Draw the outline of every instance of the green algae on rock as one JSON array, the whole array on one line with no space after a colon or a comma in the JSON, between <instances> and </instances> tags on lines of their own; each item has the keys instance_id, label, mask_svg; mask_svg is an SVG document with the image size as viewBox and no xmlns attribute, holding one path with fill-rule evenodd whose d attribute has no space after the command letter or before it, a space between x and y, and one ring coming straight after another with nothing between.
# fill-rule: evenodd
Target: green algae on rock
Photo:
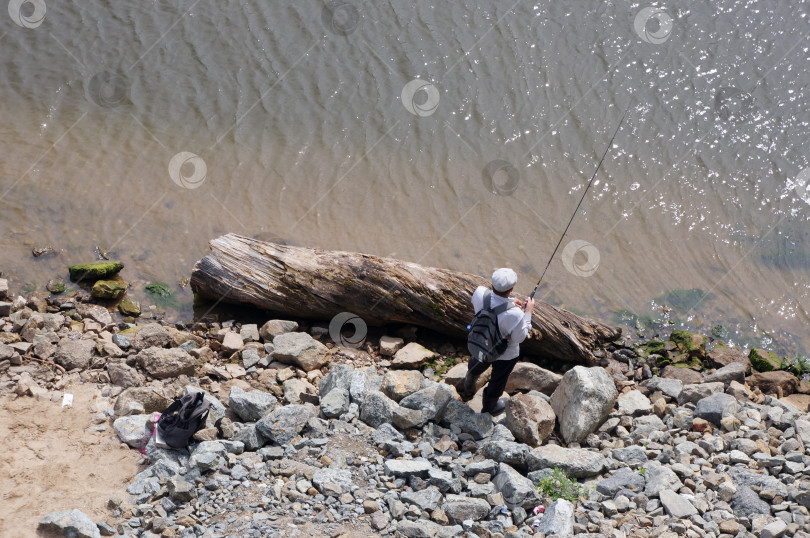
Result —
<instances>
[{"instance_id":1,"label":"green algae on rock","mask_svg":"<svg viewBox=\"0 0 810 538\"><path fill-rule=\"evenodd\" d=\"M122 315L127 316L138 317L141 313L141 307L139 303L129 298L126 298L118 304L118 310Z\"/></svg>"},{"instance_id":2,"label":"green algae on rock","mask_svg":"<svg viewBox=\"0 0 810 538\"><path fill-rule=\"evenodd\" d=\"M678 346L678 349L689 356L702 360L706 358L706 336L681 330L673 330L669 339Z\"/></svg>"},{"instance_id":3,"label":"green algae on rock","mask_svg":"<svg viewBox=\"0 0 810 538\"><path fill-rule=\"evenodd\" d=\"M118 280L97 280L91 289L91 295L96 298L105 299L117 299L122 297L126 293L127 285L125 282Z\"/></svg>"},{"instance_id":4,"label":"green algae on rock","mask_svg":"<svg viewBox=\"0 0 810 538\"><path fill-rule=\"evenodd\" d=\"M69 267L70 279L75 282L82 281L94 281L111 277L117 273L123 268L123 264L119 262L109 261L99 261L83 264L74 265Z\"/></svg>"},{"instance_id":5,"label":"green algae on rock","mask_svg":"<svg viewBox=\"0 0 810 538\"><path fill-rule=\"evenodd\" d=\"M760 372L768 372L782 369L783 363L775 353L762 349L756 348L752 348L749 353L749 361L754 369Z\"/></svg>"}]
</instances>

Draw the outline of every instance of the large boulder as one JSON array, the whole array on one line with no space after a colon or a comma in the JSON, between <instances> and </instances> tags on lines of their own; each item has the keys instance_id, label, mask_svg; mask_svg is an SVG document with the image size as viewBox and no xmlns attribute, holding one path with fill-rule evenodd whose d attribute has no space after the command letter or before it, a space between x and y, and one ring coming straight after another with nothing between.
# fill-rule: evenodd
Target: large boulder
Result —
<instances>
[{"instance_id":1,"label":"large boulder","mask_svg":"<svg viewBox=\"0 0 810 538\"><path fill-rule=\"evenodd\" d=\"M389 370L383 377L380 389L381 392L394 401L398 402L407 396L411 395L422 389L425 379L421 372L410 370Z\"/></svg>"},{"instance_id":2,"label":"large boulder","mask_svg":"<svg viewBox=\"0 0 810 538\"><path fill-rule=\"evenodd\" d=\"M716 393L722 393L724 390L724 383L720 382L710 382L708 383L700 383L684 385L683 389L678 399L678 404L683 405L687 403L696 403L700 400Z\"/></svg>"},{"instance_id":3,"label":"large boulder","mask_svg":"<svg viewBox=\"0 0 810 538\"><path fill-rule=\"evenodd\" d=\"M157 323L149 323L138 328L131 340L132 346L137 352L151 347L167 347L172 341L172 337L167 328Z\"/></svg>"},{"instance_id":4,"label":"large boulder","mask_svg":"<svg viewBox=\"0 0 810 538\"><path fill-rule=\"evenodd\" d=\"M553 408L541 397L528 394L518 394L509 399L506 409L506 425L518 441L533 446L539 446L546 440L553 431L556 419Z\"/></svg>"},{"instance_id":5,"label":"large boulder","mask_svg":"<svg viewBox=\"0 0 810 538\"><path fill-rule=\"evenodd\" d=\"M411 342L395 353L391 366L393 368L406 368L415 369L420 368L436 357L436 353L429 350L416 342Z\"/></svg>"},{"instance_id":6,"label":"large boulder","mask_svg":"<svg viewBox=\"0 0 810 538\"><path fill-rule=\"evenodd\" d=\"M281 333L273 339L274 350L273 357L283 363L296 365L308 372L320 368L330 360L330 353L327 347L306 333L298 332Z\"/></svg>"},{"instance_id":7,"label":"large boulder","mask_svg":"<svg viewBox=\"0 0 810 538\"><path fill-rule=\"evenodd\" d=\"M727 385L734 381L741 383L745 382L746 365L737 362L733 362L720 368L714 373L706 377L705 382L721 382Z\"/></svg>"},{"instance_id":8,"label":"large boulder","mask_svg":"<svg viewBox=\"0 0 810 538\"><path fill-rule=\"evenodd\" d=\"M517 392L526 392L534 390L538 391L550 396L556 389L562 379L562 375L552 372L534 364L526 362L518 362L515 366L507 382L505 391L510 394Z\"/></svg>"},{"instance_id":9,"label":"large boulder","mask_svg":"<svg viewBox=\"0 0 810 538\"><path fill-rule=\"evenodd\" d=\"M55 362L62 365L66 370L81 369L87 368L90 364L93 358L95 347L95 341L87 339L73 340L65 338L59 342L54 358Z\"/></svg>"},{"instance_id":10,"label":"large boulder","mask_svg":"<svg viewBox=\"0 0 810 538\"><path fill-rule=\"evenodd\" d=\"M153 377L157 379L165 379L184 375L194 376L196 361L190 354L179 348L167 349L156 347L151 347L141 351L136 357L138 365L145 370Z\"/></svg>"},{"instance_id":11,"label":"large boulder","mask_svg":"<svg viewBox=\"0 0 810 538\"><path fill-rule=\"evenodd\" d=\"M41 518L38 524L38 530L68 536L79 538L100 538L100 532L95 522L87 515L76 509L67 511L53 512L48 514Z\"/></svg>"},{"instance_id":12,"label":"large boulder","mask_svg":"<svg viewBox=\"0 0 810 538\"><path fill-rule=\"evenodd\" d=\"M256 430L267 439L281 445L291 442L303 429L309 420L317 415L317 409L312 405L292 404L283 407L279 407L267 414L260 420L256 424Z\"/></svg>"},{"instance_id":13,"label":"large boulder","mask_svg":"<svg viewBox=\"0 0 810 538\"><path fill-rule=\"evenodd\" d=\"M477 413L467 405L455 399L451 399L448 403L440 419L440 424L448 428L455 424L460 428L462 432L470 434L476 440L482 439L490 435L493 431L494 425L492 417L489 413Z\"/></svg>"},{"instance_id":14,"label":"large boulder","mask_svg":"<svg viewBox=\"0 0 810 538\"><path fill-rule=\"evenodd\" d=\"M243 421L252 422L258 421L278 404L277 398L272 394L258 390L246 391L237 386L233 386L230 391L229 396L229 406Z\"/></svg>"},{"instance_id":15,"label":"large boulder","mask_svg":"<svg viewBox=\"0 0 810 538\"><path fill-rule=\"evenodd\" d=\"M790 372L780 370L778 371L756 372L746 379L748 383L751 387L758 387L763 393L768 394L779 395L779 396L792 394L798 390L800 384L798 379Z\"/></svg>"},{"instance_id":16,"label":"large boulder","mask_svg":"<svg viewBox=\"0 0 810 538\"><path fill-rule=\"evenodd\" d=\"M582 366L576 366L564 374L558 387L551 396L551 405L558 419L561 434L566 443L580 442L597 428L610 412L618 396L618 392L611 376L606 370L600 367L587 368Z\"/></svg>"}]
</instances>

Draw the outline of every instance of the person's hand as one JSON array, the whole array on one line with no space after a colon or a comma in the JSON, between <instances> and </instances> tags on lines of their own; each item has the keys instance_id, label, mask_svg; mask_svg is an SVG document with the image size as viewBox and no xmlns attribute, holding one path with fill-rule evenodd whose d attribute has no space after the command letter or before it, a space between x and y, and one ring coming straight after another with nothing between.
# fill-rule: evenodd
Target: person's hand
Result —
<instances>
[{"instance_id":1,"label":"person's hand","mask_svg":"<svg viewBox=\"0 0 810 538\"><path fill-rule=\"evenodd\" d=\"M535 302L533 298L528 298L524 306L524 312L533 312Z\"/></svg>"},{"instance_id":2,"label":"person's hand","mask_svg":"<svg viewBox=\"0 0 810 538\"><path fill-rule=\"evenodd\" d=\"M514 305L521 309L523 308L523 301L522 301L519 299L514 299Z\"/></svg>"}]
</instances>

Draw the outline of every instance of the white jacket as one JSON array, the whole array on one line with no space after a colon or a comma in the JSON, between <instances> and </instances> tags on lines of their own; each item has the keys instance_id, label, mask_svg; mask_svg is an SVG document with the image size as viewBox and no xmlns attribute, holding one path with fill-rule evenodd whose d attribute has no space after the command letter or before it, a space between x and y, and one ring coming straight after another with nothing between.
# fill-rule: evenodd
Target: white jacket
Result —
<instances>
[{"instance_id":1,"label":"white jacket","mask_svg":"<svg viewBox=\"0 0 810 538\"><path fill-rule=\"evenodd\" d=\"M497 317L501 334L509 337L509 343L505 352L495 360L510 360L519 357L519 345L527 336L531 328L531 312L524 313L521 309L513 305ZM512 303L512 300L501 297L497 295L488 288L480 285L475 291L472 297L472 304L476 314L483 306L484 295L488 290L491 294L490 307L494 308L507 302Z\"/></svg>"}]
</instances>

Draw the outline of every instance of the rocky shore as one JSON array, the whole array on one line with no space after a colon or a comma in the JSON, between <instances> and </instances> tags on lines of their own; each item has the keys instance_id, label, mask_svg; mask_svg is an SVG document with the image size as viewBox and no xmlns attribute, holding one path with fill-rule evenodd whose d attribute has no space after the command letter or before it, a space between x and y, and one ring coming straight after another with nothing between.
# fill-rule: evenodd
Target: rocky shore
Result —
<instances>
[{"instance_id":1,"label":"rocky shore","mask_svg":"<svg viewBox=\"0 0 810 538\"><path fill-rule=\"evenodd\" d=\"M511 396L504 415L480 414L480 391L470 402L462 402L456 389L467 370L463 351L452 342L433 346L408 327L357 348L335 346L323 325L300 326L296 321L270 319L261 325L234 321L181 324L119 318L87 294L70 297L8 297L8 284L0 278L0 398L34 398L59 404L71 383L94 383L102 392L93 426L143 454L139 473L120 496L109 499L109 518L97 522L78 510L50 513L45 505L38 531L78 537L304 536L509 537L523 536L688 537L810 536L810 425L808 385L784 369L790 365L764 349L746 353L680 330L659 341L623 341L599 351L600 365L573 367L559 374L524 361L518 364L506 390ZM176 396L200 390L213 405L207 422L188 449L169 450L156 447L151 422Z\"/></svg>"}]
</instances>

